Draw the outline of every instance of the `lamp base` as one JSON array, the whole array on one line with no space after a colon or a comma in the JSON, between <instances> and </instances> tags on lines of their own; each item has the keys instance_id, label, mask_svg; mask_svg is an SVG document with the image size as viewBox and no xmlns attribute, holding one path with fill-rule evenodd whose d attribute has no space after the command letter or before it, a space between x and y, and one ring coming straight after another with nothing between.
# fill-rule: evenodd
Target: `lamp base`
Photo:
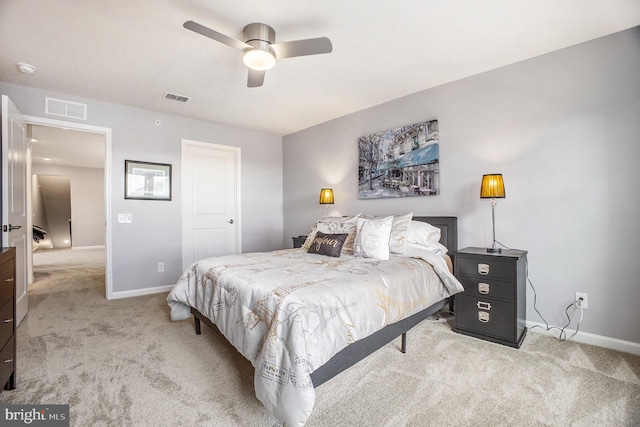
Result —
<instances>
[{"instance_id":1,"label":"lamp base","mask_svg":"<svg viewBox=\"0 0 640 427\"><path fill-rule=\"evenodd\" d=\"M488 248L485 250L489 253L501 253L503 249L499 248L491 247L493 248Z\"/></svg>"}]
</instances>

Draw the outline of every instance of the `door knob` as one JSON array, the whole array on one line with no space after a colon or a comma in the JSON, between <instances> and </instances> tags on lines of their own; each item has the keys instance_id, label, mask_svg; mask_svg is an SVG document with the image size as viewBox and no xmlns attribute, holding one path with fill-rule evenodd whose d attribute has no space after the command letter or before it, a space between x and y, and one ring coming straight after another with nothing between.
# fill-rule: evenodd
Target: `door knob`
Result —
<instances>
[{"instance_id":1,"label":"door knob","mask_svg":"<svg viewBox=\"0 0 640 427\"><path fill-rule=\"evenodd\" d=\"M229 219L231 220L227 221L228 223L233 224L234 224L234 220L233 219Z\"/></svg>"},{"instance_id":2,"label":"door knob","mask_svg":"<svg viewBox=\"0 0 640 427\"><path fill-rule=\"evenodd\" d=\"M3 231L6 232L11 232L12 230L16 230L21 228L21 226L14 226L10 224L8 226L6 225L3 226Z\"/></svg>"}]
</instances>

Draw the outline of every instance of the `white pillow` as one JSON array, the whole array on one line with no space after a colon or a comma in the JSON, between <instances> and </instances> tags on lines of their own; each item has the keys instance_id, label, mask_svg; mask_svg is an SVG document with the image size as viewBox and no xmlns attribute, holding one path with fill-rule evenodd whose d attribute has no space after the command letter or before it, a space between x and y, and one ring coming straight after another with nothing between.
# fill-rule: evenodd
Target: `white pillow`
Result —
<instances>
[{"instance_id":1,"label":"white pillow","mask_svg":"<svg viewBox=\"0 0 640 427\"><path fill-rule=\"evenodd\" d=\"M408 243L412 243L427 246L431 243L439 243L441 232L440 228L434 226L428 223L419 221L412 220L409 226L406 239Z\"/></svg>"},{"instance_id":2,"label":"white pillow","mask_svg":"<svg viewBox=\"0 0 640 427\"><path fill-rule=\"evenodd\" d=\"M412 220L413 212L407 214L394 216L390 242L390 250L391 254L404 255L406 244L406 238L410 224Z\"/></svg>"},{"instance_id":3,"label":"white pillow","mask_svg":"<svg viewBox=\"0 0 640 427\"><path fill-rule=\"evenodd\" d=\"M411 220L412 220L413 212L402 215L394 215L392 230L390 240L390 250L391 254L404 255L407 241L406 238ZM382 217L363 215L360 216L365 219L378 219Z\"/></svg>"},{"instance_id":4,"label":"white pillow","mask_svg":"<svg viewBox=\"0 0 640 427\"><path fill-rule=\"evenodd\" d=\"M326 217L320 218L312 228L302 247L304 250L308 250L315 237L317 231L327 234L349 234L342 248L342 252L346 254L353 254L355 237L356 237L356 227L358 214L354 216L334 217Z\"/></svg>"},{"instance_id":5,"label":"white pillow","mask_svg":"<svg viewBox=\"0 0 640 427\"><path fill-rule=\"evenodd\" d=\"M366 219L357 217L357 229L356 242L354 248L354 255L369 258L374 258L382 260L389 260L390 256L390 249L389 244L393 223L394 215L381 218Z\"/></svg>"}]
</instances>

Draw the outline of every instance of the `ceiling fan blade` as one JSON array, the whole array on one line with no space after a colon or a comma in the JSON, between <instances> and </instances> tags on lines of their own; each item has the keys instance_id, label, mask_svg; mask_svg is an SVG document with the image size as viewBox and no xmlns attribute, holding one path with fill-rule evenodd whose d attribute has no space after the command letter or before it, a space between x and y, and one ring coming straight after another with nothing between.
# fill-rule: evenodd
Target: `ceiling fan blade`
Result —
<instances>
[{"instance_id":1,"label":"ceiling fan blade","mask_svg":"<svg viewBox=\"0 0 640 427\"><path fill-rule=\"evenodd\" d=\"M263 85L265 75L265 71L261 71L250 69L249 68L247 87L258 87Z\"/></svg>"},{"instance_id":2,"label":"ceiling fan blade","mask_svg":"<svg viewBox=\"0 0 640 427\"><path fill-rule=\"evenodd\" d=\"M332 50L332 44L330 40L324 36L320 38L316 38L293 41L271 44L271 48L276 52L276 57L277 59L318 54L330 53Z\"/></svg>"},{"instance_id":3,"label":"ceiling fan blade","mask_svg":"<svg viewBox=\"0 0 640 427\"><path fill-rule=\"evenodd\" d=\"M224 44L236 49L241 50L251 48L253 47L243 42L230 37L206 27L203 26L193 21L186 21L183 25L184 28L190 30Z\"/></svg>"}]
</instances>

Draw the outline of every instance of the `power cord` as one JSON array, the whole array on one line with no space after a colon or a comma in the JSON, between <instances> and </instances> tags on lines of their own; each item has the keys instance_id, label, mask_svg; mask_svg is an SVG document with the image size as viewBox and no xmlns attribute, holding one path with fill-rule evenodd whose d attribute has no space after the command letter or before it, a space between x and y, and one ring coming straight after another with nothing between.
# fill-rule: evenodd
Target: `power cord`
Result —
<instances>
[{"instance_id":1,"label":"power cord","mask_svg":"<svg viewBox=\"0 0 640 427\"><path fill-rule=\"evenodd\" d=\"M443 317L438 317L440 318L428 318L427 317L426 322L435 323L447 323L447 319Z\"/></svg>"},{"instance_id":2,"label":"power cord","mask_svg":"<svg viewBox=\"0 0 640 427\"><path fill-rule=\"evenodd\" d=\"M453 317L454 313L452 311L448 310L442 310L431 316L427 317L426 321L428 322L435 323L446 323L450 321Z\"/></svg>"},{"instance_id":3,"label":"power cord","mask_svg":"<svg viewBox=\"0 0 640 427\"><path fill-rule=\"evenodd\" d=\"M583 319L584 310L582 306L583 298L580 298L566 307L565 309L565 313L568 320L566 324L561 328L556 326L550 326L537 308L537 293L533 284L529 277L528 268L528 260L526 252L525 255L525 261L526 279L532 289L534 296L533 308L545 324L544 328L540 325L535 325L530 328L541 328L556 338L561 342L572 339L578 333L580 325ZM571 319L568 310L573 306L580 308L580 318L576 327L575 332L567 339L565 329L571 324ZM496 240L497 243L506 249L510 250L512 249ZM560 331L557 337L550 331L556 329Z\"/></svg>"}]
</instances>

